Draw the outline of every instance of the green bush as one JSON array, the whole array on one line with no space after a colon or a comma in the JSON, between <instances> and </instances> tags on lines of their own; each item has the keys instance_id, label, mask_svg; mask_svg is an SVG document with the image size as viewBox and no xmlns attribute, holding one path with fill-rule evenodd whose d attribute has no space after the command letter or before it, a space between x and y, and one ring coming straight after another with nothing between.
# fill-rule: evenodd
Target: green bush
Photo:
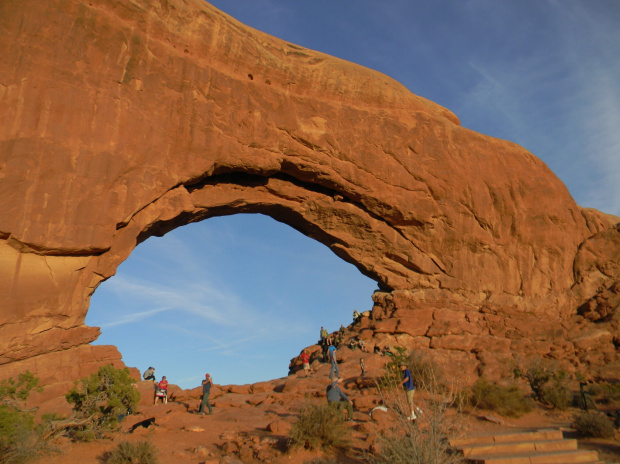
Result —
<instances>
[{"instance_id":1,"label":"green bush","mask_svg":"<svg viewBox=\"0 0 620 464\"><path fill-rule=\"evenodd\" d=\"M38 390L38 379L28 371L19 375L17 380L11 378L4 380L0 384L0 461L4 464L22 464L33 461L55 450L36 428L35 430L33 413L22 410L23 405L32 390Z\"/></svg>"},{"instance_id":2,"label":"green bush","mask_svg":"<svg viewBox=\"0 0 620 464\"><path fill-rule=\"evenodd\" d=\"M115 449L105 455L104 460L105 464L156 464L158 460L157 456L158 452L156 447L151 443L146 441L137 443L125 442L120 442Z\"/></svg>"},{"instance_id":3,"label":"green bush","mask_svg":"<svg viewBox=\"0 0 620 464\"><path fill-rule=\"evenodd\" d=\"M131 377L128 368L116 369L111 365L101 366L98 372L81 379L65 396L68 402L73 405L76 420L74 425L69 430L71 436L76 439L87 440L100 437L103 431L113 429L118 425L119 419L134 409L140 398L140 393L133 385L134 381Z\"/></svg>"},{"instance_id":4,"label":"green bush","mask_svg":"<svg viewBox=\"0 0 620 464\"><path fill-rule=\"evenodd\" d=\"M526 380L530 386L536 400L550 405L557 409L564 410L571 405L573 397L568 385L569 379L567 373L558 367L557 362L550 360L536 357L514 368L514 372L515 378L521 378Z\"/></svg>"},{"instance_id":5,"label":"green bush","mask_svg":"<svg viewBox=\"0 0 620 464\"><path fill-rule=\"evenodd\" d=\"M557 370L552 373L549 382L542 387L542 401L559 410L566 410L573 403L573 394L568 385L568 378L566 372L561 370Z\"/></svg>"},{"instance_id":6,"label":"green bush","mask_svg":"<svg viewBox=\"0 0 620 464\"><path fill-rule=\"evenodd\" d=\"M405 348L400 347L396 347L395 350L386 366L384 374L378 381L379 388L390 389L396 386L401 382L402 374L400 367L403 364L408 364L408 354Z\"/></svg>"},{"instance_id":7,"label":"green bush","mask_svg":"<svg viewBox=\"0 0 620 464\"><path fill-rule=\"evenodd\" d=\"M532 401L524 395L520 388L516 385L503 386L503 385L489 383L486 379L480 377L472 387L471 392L471 404L479 408L495 411L504 416L515 417L519 417L533 409Z\"/></svg>"},{"instance_id":8,"label":"green bush","mask_svg":"<svg viewBox=\"0 0 620 464\"><path fill-rule=\"evenodd\" d=\"M298 419L293 425L290 434L291 440L294 446L302 446L310 450L345 448L349 447L350 435L350 429L346 426L342 413L335 408L331 408L326 404L308 404L303 407Z\"/></svg>"},{"instance_id":9,"label":"green bush","mask_svg":"<svg viewBox=\"0 0 620 464\"><path fill-rule=\"evenodd\" d=\"M597 412L582 412L575 415L573 419L573 426L583 437L606 438L611 438L614 434L614 423L606 417L603 413Z\"/></svg>"}]
</instances>

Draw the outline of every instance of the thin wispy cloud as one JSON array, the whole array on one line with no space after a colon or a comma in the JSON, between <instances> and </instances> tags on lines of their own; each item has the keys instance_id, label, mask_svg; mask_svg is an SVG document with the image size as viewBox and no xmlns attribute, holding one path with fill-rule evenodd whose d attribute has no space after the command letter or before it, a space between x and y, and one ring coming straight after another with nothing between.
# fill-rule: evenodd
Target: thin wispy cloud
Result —
<instances>
[{"instance_id":1,"label":"thin wispy cloud","mask_svg":"<svg viewBox=\"0 0 620 464\"><path fill-rule=\"evenodd\" d=\"M100 324L102 329L106 329L123 325L128 324L132 324L140 322L145 319L150 318L164 312L174 308L166 307L164 308L157 308L152 310L132 313L122 315L120 318Z\"/></svg>"}]
</instances>

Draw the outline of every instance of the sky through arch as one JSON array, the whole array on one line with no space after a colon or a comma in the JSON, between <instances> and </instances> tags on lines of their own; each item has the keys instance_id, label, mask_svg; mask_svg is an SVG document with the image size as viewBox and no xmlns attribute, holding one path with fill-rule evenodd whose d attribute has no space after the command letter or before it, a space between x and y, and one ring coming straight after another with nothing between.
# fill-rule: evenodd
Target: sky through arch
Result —
<instances>
[{"instance_id":1,"label":"sky through arch","mask_svg":"<svg viewBox=\"0 0 620 464\"><path fill-rule=\"evenodd\" d=\"M154 236L138 246L110 279L100 285L92 297L86 325L102 327L102 334L94 344L111 344L118 347L126 365L144 370L153 364L158 378L165 374L170 382L187 389L198 386L205 372L212 373L217 384L244 384L287 376L289 360L306 346L316 343L321 325L331 331L351 322L353 309L370 310L376 282L362 275L357 268L339 258L325 246L288 226L261 214L238 214L233 216L218 217L180 227L160 238Z\"/></svg>"}]
</instances>

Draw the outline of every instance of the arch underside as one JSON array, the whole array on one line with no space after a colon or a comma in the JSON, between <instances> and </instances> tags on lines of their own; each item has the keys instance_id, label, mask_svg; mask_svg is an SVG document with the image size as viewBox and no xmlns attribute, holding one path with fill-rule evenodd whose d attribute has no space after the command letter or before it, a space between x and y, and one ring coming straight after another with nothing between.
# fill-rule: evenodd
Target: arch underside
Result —
<instances>
[{"instance_id":1,"label":"arch underside","mask_svg":"<svg viewBox=\"0 0 620 464\"><path fill-rule=\"evenodd\" d=\"M101 282L109 278L140 242L191 222L234 213L263 213L328 246L334 253L377 282L385 297L381 304L396 314L375 333L405 333L421 346L457 351L472 357L492 341L505 350L550 352L544 341L551 339L561 354L575 358L577 341L591 327L574 322L579 308L586 308L604 334L596 339L606 357L590 361L599 366L618 357L612 340L620 335L618 325L602 329L600 323L612 324L620 272L618 218L579 208L558 178L535 156L514 144L466 130L452 112L417 95L378 72L285 42L244 26L201 0L167 0L165 9L159 2L102 0L24 1L3 3L0 67L0 129L0 295L7 295L0 317L0 366L27 362L32 370L47 354L64 368L49 375L67 379L79 376L67 352L78 349L93 366L117 355L95 355L88 346L99 330L83 326L90 297ZM520 320L525 315L539 321L538 326Z\"/></svg>"}]
</instances>

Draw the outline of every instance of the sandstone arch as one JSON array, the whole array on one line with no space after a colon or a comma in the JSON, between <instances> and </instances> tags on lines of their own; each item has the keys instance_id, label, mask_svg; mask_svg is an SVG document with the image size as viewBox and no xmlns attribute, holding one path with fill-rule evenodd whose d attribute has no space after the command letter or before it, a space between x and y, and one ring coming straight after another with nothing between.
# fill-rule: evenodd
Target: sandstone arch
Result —
<instances>
[{"instance_id":1,"label":"sandstone arch","mask_svg":"<svg viewBox=\"0 0 620 464\"><path fill-rule=\"evenodd\" d=\"M76 377L87 366L120 358L114 350L89 347L99 330L83 325L90 295L101 281L110 277L139 241L191 221L234 212L262 212L322 242L378 282L386 295L376 297L391 321L373 329L405 334L410 342L466 355L472 366L494 363L479 350L492 339L500 350L551 352L553 346L573 362L603 366L618 361L616 314L619 267L619 219L578 207L564 186L539 159L517 145L466 130L451 112L414 94L383 74L273 38L243 25L201 1L81 0L38 2L28 0L0 5L0 45L5 52L0 58L0 289L7 299L0 320L0 361L5 373L28 366L40 372L45 359L62 368L48 382ZM610 307L612 317L597 325L575 319L579 307ZM413 311L424 333L406 331L402 312ZM526 322L543 318L554 327L535 327ZM594 342L601 356L585 353ZM467 331L454 317L468 319Z\"/></svg>"}]
</instances>

